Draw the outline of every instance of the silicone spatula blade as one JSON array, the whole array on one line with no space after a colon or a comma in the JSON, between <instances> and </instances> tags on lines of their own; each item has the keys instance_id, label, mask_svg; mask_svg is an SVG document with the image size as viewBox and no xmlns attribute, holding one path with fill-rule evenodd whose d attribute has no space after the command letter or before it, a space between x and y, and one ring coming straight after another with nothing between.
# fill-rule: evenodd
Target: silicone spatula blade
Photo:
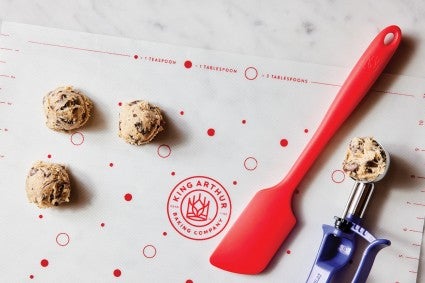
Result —
<instances>
[{"instance_id":1,"label":"silicone spatula blade","mask_svg":"<svg viewBox=\"0 0 425 283\"><path fill-rule=\"evenodd\" d=\"M366 94L379 76L396 50L401 40L401 29L396 26L389 26L380 32L371 43L354 67L340 89L318 128L310 141L284 179L276 186L258 191L222 240L210 258L210 262L215 266L228 271L245 274L256 274L263 271L295 225L296 219L292 211L292 195L301 180L334 134L347 118Z\"/></svg>"}]
</instances>

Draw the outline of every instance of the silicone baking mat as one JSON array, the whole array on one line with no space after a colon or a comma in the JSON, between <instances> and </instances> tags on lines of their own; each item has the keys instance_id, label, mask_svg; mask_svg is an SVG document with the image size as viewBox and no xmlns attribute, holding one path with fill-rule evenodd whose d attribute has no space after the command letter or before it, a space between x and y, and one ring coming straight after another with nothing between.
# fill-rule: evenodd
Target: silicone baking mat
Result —
<instances>
[{"instance_id":1,"label":"silicone baking mat","mask_svg":"<svg viewBox=\"0 0 425 283\"><path fill-rule=\"evenodd\" d=\"M255 192L273 185L282 179L311 137L349 71L342 68L238 55L234 54L4 22L0 37L0 186L2 192L0 249L1 281L6 282L226 282L302 282L307 278L322 237L321 224L333 224L333 217L341 215L354 183L340 169L348 141L355 136L373 136L391 153L391 167L387 176L379 183L365 217L364 226L376 236L390 239L393 244L378 254L368 282L416 282L423 233L425 182L425 80L411 77L384 75L333 139L301 184L293 201L298 223L266 271L259 275L251 276L229 273L209 265L209 256ZM94 115L87 126L70 134L54 132L45 126L41 99L49 90L70 84L94 100ZM43 210L27 202L24 188L26 175L32 163L38 160L56 162L66 165L72 177L71 204ZM120 105L136 99L145 99L161 108L166 118L166 130L149 144L140 147L127 144L117 136ZM337 280L346 283L355 270L361 251L361 245L354 261ZM364 41L365 48L373 36Z\"/></svg>"}]
</instances>

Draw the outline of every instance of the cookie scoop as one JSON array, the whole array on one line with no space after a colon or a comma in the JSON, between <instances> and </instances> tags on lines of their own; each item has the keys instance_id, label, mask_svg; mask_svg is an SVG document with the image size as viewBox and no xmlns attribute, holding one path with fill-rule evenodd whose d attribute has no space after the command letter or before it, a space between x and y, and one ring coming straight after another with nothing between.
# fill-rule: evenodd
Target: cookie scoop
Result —
<instances>
[{"instance_id":1,"label":"cookie scoop","mask_svg":"<svg viewBox=\"0 0 425 283\"><path fill-rule=\"evenodd\" d=\"M335 222L334 226L323 224L323 239L313 266L306 283L311 283L324 282L331 282L334 275L342 270L346 265L350 263L354 255L357 245L357 238L362 239L368 242L353 278L351 282L362 283L366 281L378 252L392 243L389 240L376 238L365 228L361 226L366 209L371 199L374 189L375 183L383 178L388 171L390 159L389 155L380 144L370 137L353 138L349 145L345 159L343 163L344 169L351 177L355 182L344 211L342 217L335 217Z\"/></svg>"}]
</instances>

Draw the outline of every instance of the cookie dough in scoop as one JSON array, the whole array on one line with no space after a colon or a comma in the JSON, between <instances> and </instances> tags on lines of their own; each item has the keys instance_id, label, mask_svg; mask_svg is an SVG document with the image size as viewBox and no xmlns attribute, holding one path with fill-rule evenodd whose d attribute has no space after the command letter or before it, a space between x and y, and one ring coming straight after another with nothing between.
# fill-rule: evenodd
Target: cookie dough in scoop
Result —
<instances>
[{"instance_id":1,"label":"cookie dough in scoop","mask_svg":"<svg viewBox=\"0 0 425 283\"><path fill-rule=\"evenodd\" d=\"M119 117L119 136L128 143L136 145L141 145L150 142L159 132L163 130L164 120L159 108L143 100L137 100L129 103L124 103L121 107L121 111Z\"/></svg>"},{"instance_id":2,"label":"cookie dough in scoop","mask_svg":"<svg viewBox=\"0 0 425 283\"><path fill-rule=\"evenodd\" d=\"M348 147L345 159L343 163L343 170L352 178L358 181L365 182L374 182L382 174L386 171L387 164L388 162L386 154L384 150L379 143L375 141L372 137L357 137L352 139Z\"/></svg>"},{"instance_id":3,"label":"cookie dough in scoop","mask_svg":"<svg viewBox=\"0 0 425 283\"><path fill-rule=\"evenodd\" d=\"M45 95L43 99L44 112L46 117L46 124L50 129L67 132L80 128L87 123L90 117L93 106L93 104L90 99L81 92L75 89L71 86L67 86L63 87L59 87Z\"/></svg>"},{"instance_id":4,"label":"cookie dough in scoop","mask_svg":"<svg viewBox=\"0 0 425 283\"><path fill-rule=\"evenodd\" d=\"M39 161L34 163L27 176L26 183L26 192L29 202L34 203L40 208L47 208L60 205L62 203L69 202L69 200L71 189L69 176L66 169L63 165Z\"/></svg>"}]
</instances>

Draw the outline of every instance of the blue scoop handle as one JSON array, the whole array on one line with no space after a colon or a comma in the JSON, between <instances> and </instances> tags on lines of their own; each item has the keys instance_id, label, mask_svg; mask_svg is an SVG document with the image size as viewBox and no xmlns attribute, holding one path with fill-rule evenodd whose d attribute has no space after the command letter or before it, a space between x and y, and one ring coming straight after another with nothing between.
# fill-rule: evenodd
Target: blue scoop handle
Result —
<instances>
[{"instance_id":1,"label":"blue scoop handle","mask_svg":"<svg viewBox=\"0 0 425 283\"><path fill-rule=\"evenodd\" d=\"M323 233L323 238L314 264L306 283L319 283L330 282L335 273L348 264L353 255L355 248L355 233L346 233L330 225L322 225Z\"/></svg>"},{"instance_id":2,"label":"blue scoop handle","mask_svg":"<svg viewBox=\"0 0 425 283\"><path fill-rule=\"evenodd\" d=\"M347 233L339 229L329 225L322 225L324 235L316 259L306 283L326 283L331 282L332 277L340 270L347 265L354 255L356 245L355 244L355 237L359 236L369 242L369 244L364 251L360 262L352 281L352 283L365 283L372 267L377 254L383 248L389 246L391 242L385 239L377 239L366 230L358 225L356 224L351 227L351 231Z\"/></svg>"},{"instance_id":3,"label":"blue scoop handle","mask_svg":"<svg viewBox=\"0 0 425 283\"><path fill-rule=\"evenodd\" d=\"M391 243L389 240L385 239L376 239L368 245L363 254L358 268L354 276L352 283L362 283L366 282L366 280L369 274L376 256L379 251L384 248L390 245Z\"/></svg>"}]
</instances>

